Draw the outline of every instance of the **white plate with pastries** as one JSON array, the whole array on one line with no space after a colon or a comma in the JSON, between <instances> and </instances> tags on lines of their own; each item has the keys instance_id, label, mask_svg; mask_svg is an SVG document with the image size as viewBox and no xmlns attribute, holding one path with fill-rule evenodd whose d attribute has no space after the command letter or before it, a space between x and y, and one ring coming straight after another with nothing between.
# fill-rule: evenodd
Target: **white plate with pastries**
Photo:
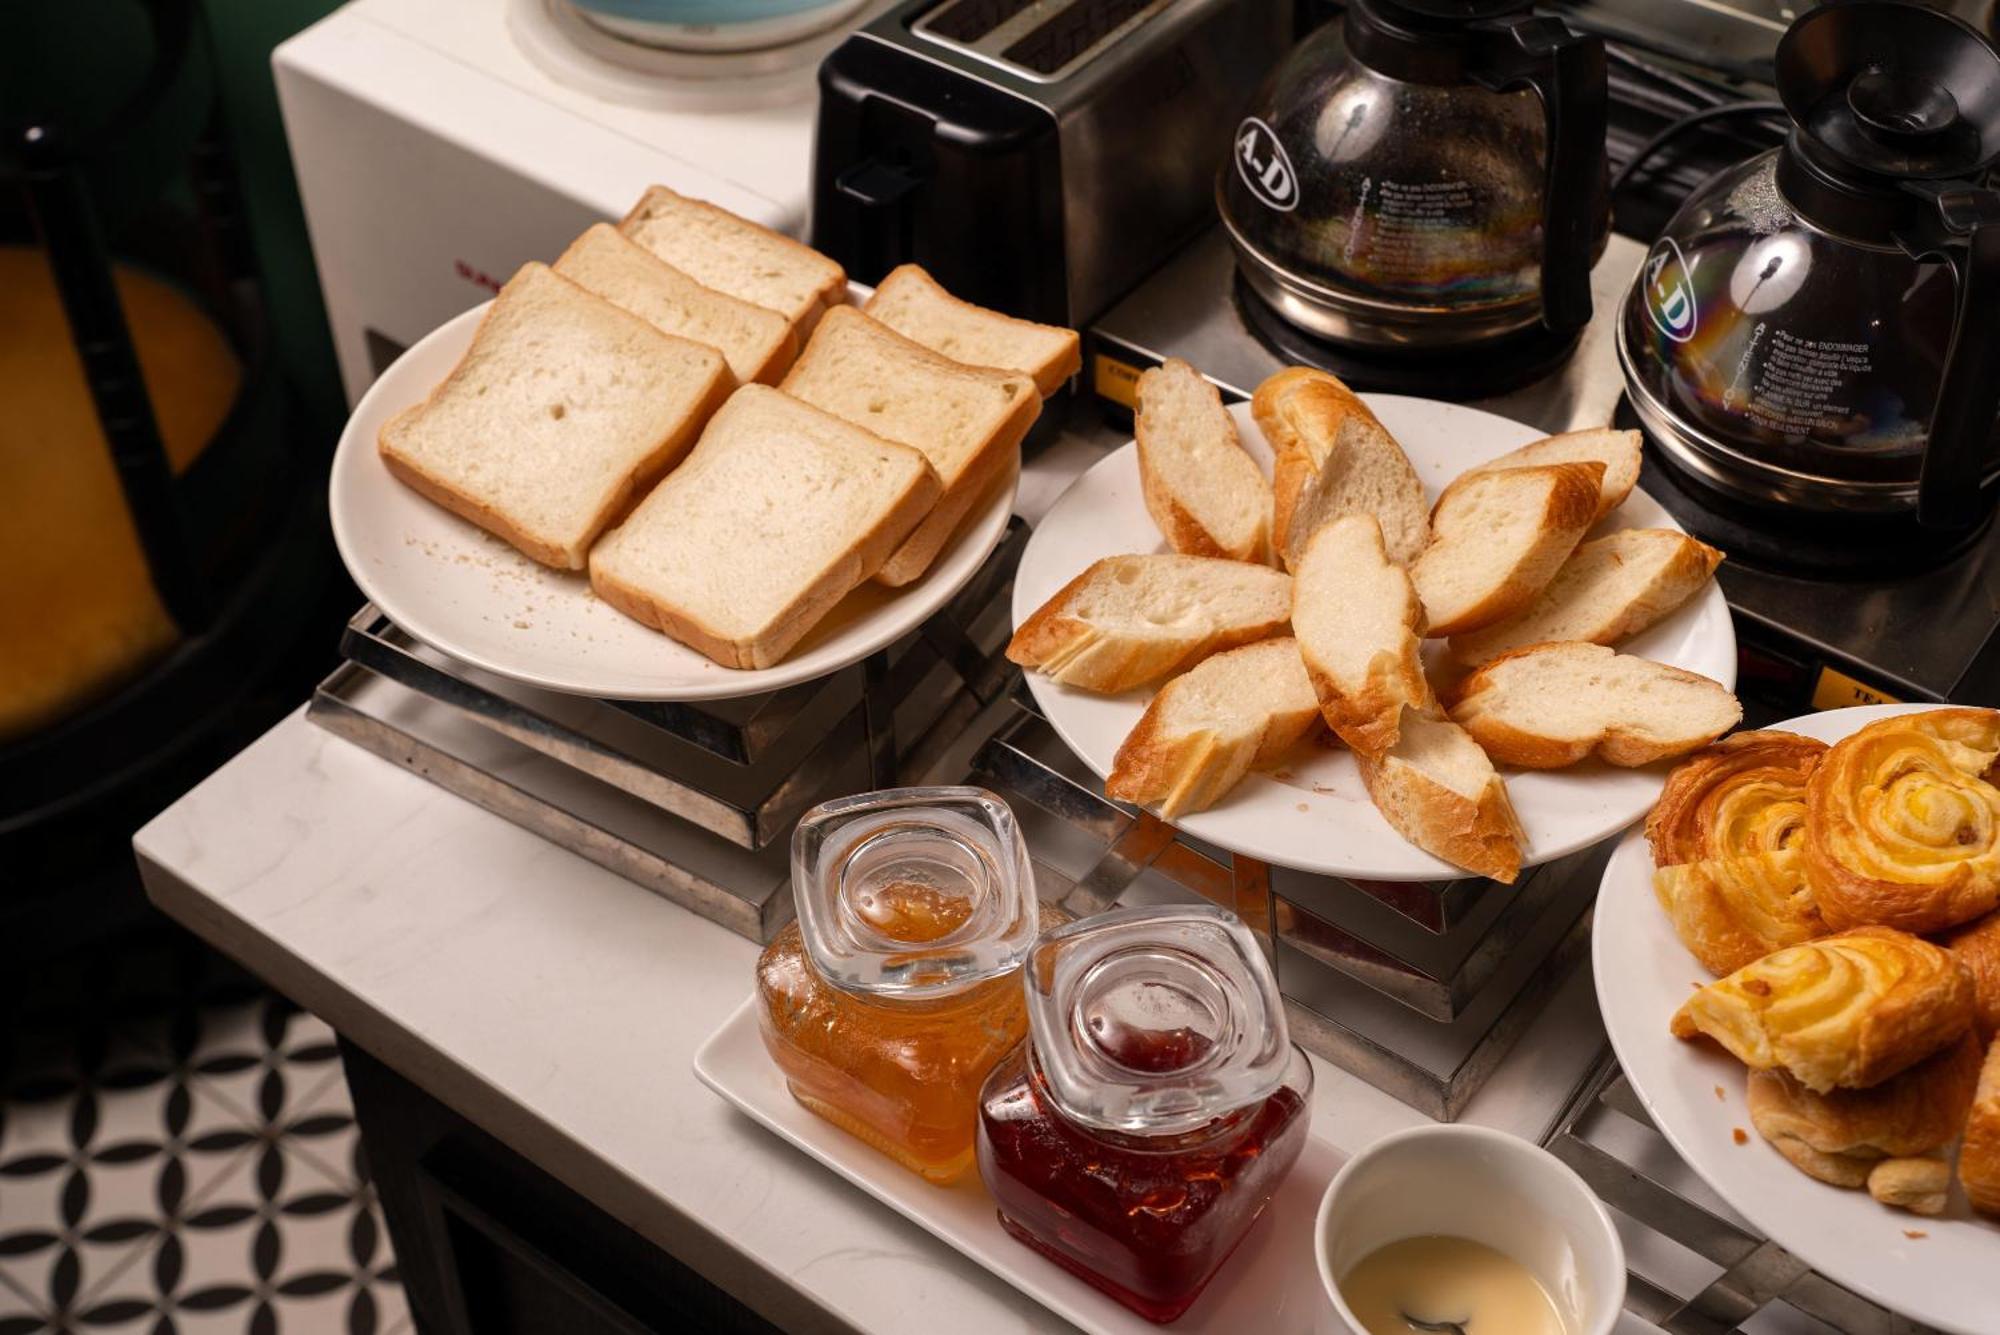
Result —
<instances>
[{"instance_id":1,"label":"white plate with pastries","mask_svg":"<svg viewBox=\"0 0 2000 1335\"><path fill-rule=\"evenodd\" d=\"M1809 921L1792 935L1769 935L1786 916L1759 914L1755 934L1738 930L1745 920L1717 912L1722 899L1682 897L1679 917L1671 919L1654 889L1654 856L1642 827L1623 839L1604 873L1593 929L1593 964L1603 1021L1623 1071L1658 1129L1700 1176L1755 1228L1824 1276L1900 1314L1941 1330L1983 1335L2000 1328L1992 1266L2000 1260L2000 1222L1974 1213L1955 1174L1941 1167L1926 1184L1898 1174L1918 1156L1948 1156L1984 1050L1975 1032L1940 1020L1933 1028L1961 1033L1957 1040L1917 1033L1904 1056L1943 1042L1938 1052L1903 1073L1881 1078L1847 1069L1878 1110L1836 1087L1829 1103L1810 1098L1792 1075L1759 1075L1755 1118L1746 1064L1706 1036L1676 1037L1669 1029L1675 1015L1718 978L1741 980L1760 998L1794 977L1833 990L1878 970L1838 954L1818 956L1825 927ZM1806 816L1802 777L1826 763L1808 744L1793 744L1806 760L1780 759L1770 750L1753 766L1748 747L1779 745L1741 732L1740 772L1731 778L1720 748L1691 760L1687 786L1673 779L1659 822L1664 848L1708 849L1696 858L1779 842L1803 853L1817 818ZM1818 1004L1811 1035L1783 1049L1786 1062L1822 1083L1849 1084L1835 1060L1847 1060L1830 1000ZM1834 743L1882 720L1930 712L1933 705L1881 705L1812 714L1764 729ZM1951 859L1968 849L1991 865L2000 839L2000 795L1970 777L1953 781L1990 814L1968 822L1975 839L1962 844L1950 830ZM1893 821L1898 779L1842 765L1857 812L1871 809ZM1921 1137L1897 1146L1904 1158L1862 1188L1878 1150L1853 1148L1877 1133ZM1942 1081L1904 1092L1946 1119L1922 1131L1923 1116L1881 1111L1901 1080ZM2000 1089L1984 1101L1993 1189L2000 1192ZM1853 1174L1854 1187L1834 1185L1797 1168L1763 1133L1768 1130L1832 1175ZM1829 898L1795 888L1791 892L1805 915L1821 914ZM1923 1214L1881 1203L1871 1192L1936 1208L1942 1192L1942 1214ZM1951 958L1921 939L1896 937L1922 956ZM1837 1131L1826 1117L1837 1106L1849 1121ZM1857 914L1872 919L1867 900L1845 900ZM1717 766L1695 783L1697 766L1713 758ZM1938 811L1935 794L1909 809ZM1986 884L2000 880L2000 866L1987 865ZM2000 960L2000 922L1989 947Z\"/></svg>"},{"instance_id":2,"label":"white plate with pastries","mask_svg":"<svg viewBox=\"0 0 2000 1335\"><path fill-rule=\"evenodd\" d=\"M868 294L852 286L840 290L838 268L785 238L655 188L624 224L627 231L662 211L690 225L665 228L661 236L692 249L674 259L700 271L705 285L730 281L741 264L728 250L702 251L702 227L715 227L730 235L732 244L777 248L780 257L832 276L818 293L807 288L798 312L763 310L788 298L757 302L716 294L606 226L592 227L553 269L527 265L496 301L469 310L420 340L387 369L360 402L345 427L332 467L329 505L336 546L363 593L396 624L454 659L544 689L614 699L689 701L761 694L822 677L892 644L937 612L977 571L1004 534L1018 478L1018 442L1034 411L1014 410L1036 396L1029 377L952 363L847 310L838 311L850 352L856 340L876 342L896 357L919 359L918 371L988 386L978 393L1005 394L1006 407L981 420L995 423L934 508L913 474L905 481L888 471L903 468L920 452L895 443L874 461L868 442L884 443L848 424L846 409L827 403L825 412L752 385L729 394L732 369L740 378L775 381L797 351L796 331L841 304L838 294L853 303ZM621 309L604 318L610 307L576 284L618 294L635 311L633 288L618 283L657 284L664 303L690 290L704 303L725 303L739 340L701 338L716 345L676 344L714 362L696 389L676 388L688 407L675 438L691 442L704 422L731 421L736 452L727 469L719 451L672 508L660 503L665 484L625 520L616 496L599 502L605 472L578 469L578 490L595 487L585 501L544 524L542 513L524 506L495 520L493 507L465 500L461 479L482 485L481 468L521 473L522 465L508 458L505 426L531 399L538 419L546 399L548 416L571 430L606 399L642 406L622 409L629 419L646 412L639 441L658 441L660 411L643 406L653 390L630 387L657 370L660 330ZM785 636L798 634L796 643L715 631L707 655L691 647L716 623L625 578L635 572L648 577L669 555L700 594L723 612L742 603L729 565L731 521L715 519L746 486L754 490L759 479L773 481L754 517L760 527L789 535L812 531L798 509L823 497L909 486L862 502L828 500L856 532L847 551L822 558L829 593L801 593L781 617ZM399 446L395 473L377 446L385 425L414 405L423 404L478 340L488 311L510 311L482 368L508 355L506 378L478 370L455 389L456 452L440 466L458 470L432 489L461 511L480 510L497 532L512 526L512 540L537 551L540 561L412 488L442 475L410 476L438 460L441 446ZM959 306L918 271L895 273L904 306L980 328L1006 326L1009 336L1052 340L1056 347L1075 336ZM823 448L837 464L860 458L882 465L857 483L851 473L820 472L820 456L773 470L772 458L806 458L783 450L781 436ZM597 594L581 568L587 552L593 572L602 560L619 607ZM686 644L620 611L672 625L676 612L687 613L674 631ZM682 466L699 451L678 458L664 475L678 484L698 471ZM616 362L611 376L603 351L630 345L637 359ZM612 537L647 527L643 539L628 538L614 568ZM601 355L588 364L575 352L581 338ZM560 401L580 394L601 394L580 409ZM876 505L875 517L847 520L862 503ZM891 588L892 567L900 560L911 567ZM881 580L861 579L887 554ZM424 448L434 452L414 465L406 449ZM891 529L910 536L884 553ZM631 465L614 463L607 476L620 479ZM713 571L702 571L708 550L719 557ZM835 327L834 314L817 322L822 333ZM743 321L773 322L769 335ZM555 429L538 420L536 441ZM808 358L800 353L793 377L803 374ZM793 595L789 587L770 595L774 602ZM1067 369L1057 361L1047 367L1059 378ZM859 393L846 383L826 393ZM884 412L880 402L854 412ZM933 489L943 474L926 470ZM576 301L596 304L580 314ZM407 437L415 433L395 423Z\"/></svg>"},{"instance_id":3,"label":"white plate with pastries","mask_svg":"<svg viewBox=\"0 0 2000 1335\"><path fill-rule=\"evenodd\" d=\"M1323 733L1294 747L1278 764L1254 769L1210 807L1170 814L1174 825L1228 850L1311 873L1391 881L1438 881L1476 874L1415 846L1394 829L1372 803L1353 754ZM1115 555L1170 551L1145 506L1136 441L1102 459L1063 494L1031 536L1015 582L1013 614L1017 628L1092 563ZM1658 791L1663 764L1628 769L1589 759L1562 770L1500 770L1521 828L1520 866L1544 863L1608 837L1644 815ZM1542 438L1534 428L1467 406L1395 395L1367 394L1359 397L1401 446L1422 485L1426 505L1465 471ZM1107 695L1077 688L1032 669L1027 675L1035 700L1060 736L1101 777L1111 777L1121 746L1145 713L1158 683ZM1730 613L1711 579L1658 623L1617 644L1617 652L1655 660L1733 687L1737 653ZM1636 489L1584 536L1587 541L1626 527L1681 531L1664 508ZM1239 442L1266 478L1273 473L1274 453L1245 402L1228 406ZM1424 662L1437 666L1445 641L1425 640Z\"/></svg>"}]
</instances>

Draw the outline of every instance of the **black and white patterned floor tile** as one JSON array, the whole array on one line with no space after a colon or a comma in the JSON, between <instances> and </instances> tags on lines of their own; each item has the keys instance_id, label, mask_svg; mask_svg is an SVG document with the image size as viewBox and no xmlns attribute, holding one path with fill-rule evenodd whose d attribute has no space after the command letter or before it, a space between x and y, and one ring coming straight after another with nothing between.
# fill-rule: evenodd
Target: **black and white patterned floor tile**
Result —
<instances>
[{"instance_id":1,"label":"black and white patterned floor tile","mask_svg":"<svg viewBox=\"0 0 2000 1335\"><path fill-rule=\"evenodd\" d=\"M395 1335L410 1328L391 1249L368 1178L331 1031L190 942L155 935L115 956L115 973L94 958L85 978L55 978L29 995L0 998L10 1009L0 1040L0 1335L40 1332L134 1332L138 1335Z\"/></svg>"}]
</instances>

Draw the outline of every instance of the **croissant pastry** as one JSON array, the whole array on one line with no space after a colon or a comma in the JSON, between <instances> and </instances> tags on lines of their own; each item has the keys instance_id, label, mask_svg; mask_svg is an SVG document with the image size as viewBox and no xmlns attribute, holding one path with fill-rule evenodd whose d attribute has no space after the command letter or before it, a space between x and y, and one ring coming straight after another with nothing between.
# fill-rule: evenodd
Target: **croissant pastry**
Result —
<instances>
[{"instance_id":1,"label":"croissant pastry","mask_svg":"<svg viewBox=\"0 0 2000 1335\"><path fill-rule=\"evenodd\" d=\"M1985 778L2000 753L2000 712L1958 707L1892 717L1875 722L1831 747L1808 784L1804 866L1815 899L1830 928L1882 925L1920 934L1939 931L1991 912L2000 904L2000 791Z\"/></svg>"},{"instance_id":2,"label":"croissant pastry","mask_svg":"<svg viewBox=\"0 0 2000 1335\"><path fill-rule=\"evenodd\" d=\"M1989 1041L2000 1035L2000 912L1996 912L1961 928L1944 938L1942 943L1966 966L1973 980L1975 992L1975 1024L1982 1037Z\"/></svg>"},{"instance_id":3,"label":"croissant pastry","mask_svg":"<svg viewBox=\"0 0 2000 1335\"><path fill-rule=\"evenodd\" d=\"M1797 845L1804 835L1806 782L1828 748L1817 740L1781 731L1740 732L1691 756L1673 769L1645 828L1655 858L1654 892L1682 942L1711 973L1727 974L1775 950L1823 936L1828 931L1809 890Z\"/></svg>"},{"instance_id":4,"label":"croissant pastry","mask_svg":"<svg viewBox=\"0 0 2000 1335\"><path fill-rule=\"evenodd\" d=\"M1994 1042L1986 1054L1965 1127L1958 1168L1960 1180L1973 1207L1983 1213L2000 1219L2000 1042Z\"/></svg>"},{"instance_id":5,"label":"croissant pastry","mask_svg":"<svg viewBox=\"0 0 2000 1335\"><path fill-rule=\"evenodd\" d=\"M1821 1181L1848 1188L1866 1187L1877 1200L1922 1214L1936 1214L1944 1208L1951 1170L1943 1151L1958 1137L1980 1076L1982 1049L1970 1034L1900 1074L1867 1089L1838 1089L1816 1094L1783 1070L1752 1072L1747 1091L1748 1112L1754 1128L1800 1170Z\"/></svg>"},{"instance_id":6,"label":"croissant pastry","mask_svg":"<svg viewBox=\"0 0 2000 1335\"><path fill-rule=\"evenodd\" d=\"M1671 1031L1680 1039L1708 1035L1754 1070L1786 1070L1811 1092L1869 1088L1916 1064L1962 1036L1972 1024L1973 984L1964 967L1949 951L1894 929L1867 926L1775 952L1697 991L1672 1018Z\"/></svg>"}]
</instances>

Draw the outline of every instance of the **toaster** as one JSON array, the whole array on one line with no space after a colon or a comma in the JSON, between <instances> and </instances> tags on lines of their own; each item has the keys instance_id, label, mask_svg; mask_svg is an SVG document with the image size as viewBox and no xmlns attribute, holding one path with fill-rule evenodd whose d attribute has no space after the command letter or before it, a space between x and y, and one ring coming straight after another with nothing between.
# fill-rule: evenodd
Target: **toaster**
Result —
<instances>
[{"instance_id":1,"label":"toaster","mask_svg":"<svg viewBox=\"0 0 2000 1335\"><path fill-rule=\"evenodd\" d=\"M860 280L872 283L900 262L920 263L957 296L1026 318L1081 328L1214 219L1214 174L1228 156L1229 137L1253 91L1290 45L1296 11L1281 0L909 0L851 34L822 61L814 148L812 242Z\"/></svg>"}]
</instances>

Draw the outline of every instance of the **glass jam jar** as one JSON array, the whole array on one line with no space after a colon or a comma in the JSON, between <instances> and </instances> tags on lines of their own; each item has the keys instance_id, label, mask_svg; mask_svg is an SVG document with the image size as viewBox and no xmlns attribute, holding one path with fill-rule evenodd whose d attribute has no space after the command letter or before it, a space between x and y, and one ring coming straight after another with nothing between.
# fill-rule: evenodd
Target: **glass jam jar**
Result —
<instances>
[{"instance_id":1,"label":"glass jam jar","mask_svg":"<svg viewBox=\"0 0 2000 1335\"><path fill-rule=\"evenodd\" d=\"M772 941L757 962L761 1031L767 1048L802 1105L936 1183L951 1183L972 1165L978 1092L987 1073L1026 1033L1025 1003L1016 974L1040 927L1033 877L1025 843L1004 800L972 786L884 790L825 803L805 814L793 837L792 870L797 919Z\"/></svg>"},{"instance_id":2,"label":"glass jam jar","mask_svg":"<svg viewBox=\"0 0 2000 1335\"><path fill-rule=\"evenodd\" d=\"M993 1070L979 1097L978 1166L1008 1232L1153 1322L1171 1322L1183 1313L1242 1239L1302 1151L1309 1123L1310 1065L1290 1041L1271 967L1240 920L1218 909L1189 908L1117 910L1050 931L1038 942L1024 970L1030 1038Z\"/></svg>"}]
</instances>

